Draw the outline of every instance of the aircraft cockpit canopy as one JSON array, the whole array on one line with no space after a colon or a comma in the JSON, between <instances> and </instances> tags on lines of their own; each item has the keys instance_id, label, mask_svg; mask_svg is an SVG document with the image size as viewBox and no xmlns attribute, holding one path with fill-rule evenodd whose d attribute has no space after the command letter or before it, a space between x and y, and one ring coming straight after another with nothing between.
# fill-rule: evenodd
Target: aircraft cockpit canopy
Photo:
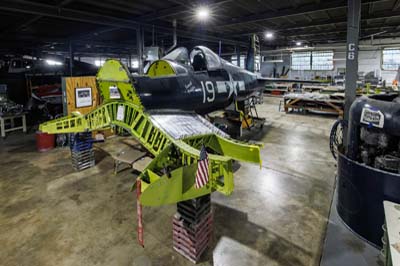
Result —
<instances>
[{"instance_id":1,"label":"aircraft cockpit canopy","mask_svg":"<svg viewBox=\"0 0 400 266\"><path fill-rule=\"evenodd\" d=\"M162 59L166 59L169 60L174 61L181 64L190 65L189 56L188 50L184 47L178 47L163 57Z\"/></svg>"},{"instance_id":2,"label":"aircraft cockpit canopy","mask_svg":"<svg viewBox=\"0 0 400 266\"><path fill-rule=\"evenodd\" d=\"M161 59L166 59L177 63L187 65L191 65L195 71L203 71L220 69L223 67L220 57L207 47L201 46L194 47L189 56L188 50L184 47L179 47L175 49Z\"/></svg>"},{"instance_id":3,"label":"aircraft cockpit canopy","mask_svg":"<svg viewBox=\"0 0 400 266\"><path fill-rule=\"evenodd\" d=\"M200 71L213 70L222 68L222 64L219 56L213 52L213 51L206 47L202 46L197 46L191 51L190 56L190 60L195 71Z\"/></svg>"}]
</instances>

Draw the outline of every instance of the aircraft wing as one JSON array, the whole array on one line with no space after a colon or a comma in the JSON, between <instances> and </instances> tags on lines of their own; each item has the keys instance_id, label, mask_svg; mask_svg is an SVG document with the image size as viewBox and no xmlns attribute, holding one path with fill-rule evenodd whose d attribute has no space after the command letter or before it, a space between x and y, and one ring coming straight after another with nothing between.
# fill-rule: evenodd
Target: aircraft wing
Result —
<instances>
[{"instance_id":1,"label":"aircraft wing","mask_svg":"<svg viewBox=\"0 0 400 266\"><path fill-rule=\"evenodd\" d=\"M269 83L279 82L296 83L313 84L323 84L327 82L315 80L291 79L281 78L273 78L257 77L258 81Z\"/></svg>"}]
</instances>

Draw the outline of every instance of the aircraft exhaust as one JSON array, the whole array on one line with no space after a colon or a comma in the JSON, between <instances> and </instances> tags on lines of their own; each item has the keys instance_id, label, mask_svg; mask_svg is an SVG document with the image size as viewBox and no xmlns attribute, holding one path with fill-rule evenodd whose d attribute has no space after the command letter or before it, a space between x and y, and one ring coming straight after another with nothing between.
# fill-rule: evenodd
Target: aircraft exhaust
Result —
<instances>
[{"instance_id":1,"label":"aircraft exhaust","mask_svg":"<svg viewBox=\"0 0 400 266\"><path fill-rule=\"evenodd\" d=\"M177 27L177 22L175 18L173 21L173 43L171 47L167 49L166 53L164 54L167 54L173 50L177 45L177 31L176 33Z\"/></svg>"}]
</instances>

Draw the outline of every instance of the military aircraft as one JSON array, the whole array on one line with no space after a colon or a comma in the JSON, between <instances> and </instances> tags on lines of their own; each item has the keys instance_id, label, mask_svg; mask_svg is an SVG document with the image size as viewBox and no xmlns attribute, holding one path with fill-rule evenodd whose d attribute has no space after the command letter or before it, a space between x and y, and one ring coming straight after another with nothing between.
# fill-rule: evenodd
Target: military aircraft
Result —
<instances>
[{"instance_id":1,"label":"military aircraft","mask_svg":"<svg viewBox=\"0 0 400 266\"><path fill-rule=\"evenodd\" d=\"M126 66L116 59L108 59L97 74L98 88L104 103L87 115L75 114L41 124L40 131L48 133L74 133L92 131L115 126L125 129L138 139L145 148L155 157L138 179L142 181L141 192L141 203L152 206L173 203L201 196L216 191L229 195L233 190L232 160L236 160L261 164L260 146L235 141L200 115L225 108L234 103L243 102L260 90L268 79L258 79L254 73L236 66L221 58L205 46L195 46L190 53L186 48L180 47L150 65L146 75L133 75ZM200 149L203 145L208 149L211 168L209 185L200 189L194 188L194 180Z\"/></svg>"},{"instance_id":2,"label":"military aircraft","mask_svg":"<svg viewBox=\"0 0 400 266\"><path fill-rule=\"evenodd\" d=\"M118 60L110 59L106 61L97 74L97 85L104 103L87 115L75 114L41 124L40 131L48 133L76 133L103 129L111 126L123 128L137 138L146 149L155 157L138 178L141 182L141 191L140 202L144 205L154 206L174 203L208 194L216 190L228 196L234 189L232 163L235 160L261 164L260 145L244 143L231 138L200 115L226 107L235 101L241 100L252 95L259 87L255 74L240 68L222 59L205 46L196 46L189 55L185 48L177 48L163 58L152 63L144 76L131 74L128 68ZM209 154L210 171L208 184L200 189L194 187L198 159L203 144Z\"/></svg>"},{"instance_id":3,"label":"military aircraft","mask_svg":"<svg viewBox=\"0 0 400 266\"><path fill-rule=\"evenodd\" d=\"M185 47L180 47L174 50L161 59L154 62L150 65L146 75L142 76L129 75L134 87L134 93L143 105L146 110L172 110L193 111L197 113L202 114L225 108L236 100L241 100L253 94L264 86L257 81L256 74L236 66L218 56L208 48L203 46L196 46L189 55L188 51ZM107 97L110 93L116 92L114 87L110 87L107 82L106 86L101 86L103 80L99 77L99 81L103 96ZM106 61L99 73L114 71L110 69L115 67L115 61ZM126 99L126 95L113 94L113 99L117 98ZM126 71L128 71L124 66L120 66ZM129 97L133 97L130 93Z\"/></svg>"},{"instance_id":4,"label":"military aircraft","mask_svg":"<svg viewBox=\"0 0 400 266\"><path fill-rule=\"evenodd\" d=\"M153 62L148 69L146 75L131 75L126 67L114 60L107 60L98 74L98 80L103 98L111 97L113 99L133 100L135 98L143 105L146 110L178 110L195 112L199 114L206 114L216 110L221 110L236 102L244 101L262 90L267 82L299 82L306 83L315 81L304 81L284 79L258 77L255 73L237 66L221 58L206 46L195 46L190 53L183 47L177 48L161 59ZM118 88L111 83L106 78L102 78L103 73L114 73L118 71L123 71L133 86L127 95L121 94ZM250 68L248 63L246 68Z\"/></svg>"}]
</instances>

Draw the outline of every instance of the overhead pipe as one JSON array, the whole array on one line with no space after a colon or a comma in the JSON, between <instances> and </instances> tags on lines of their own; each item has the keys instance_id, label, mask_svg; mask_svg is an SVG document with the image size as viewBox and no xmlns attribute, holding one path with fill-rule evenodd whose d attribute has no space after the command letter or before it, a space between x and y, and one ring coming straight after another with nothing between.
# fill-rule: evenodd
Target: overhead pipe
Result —
<instances>
[{"instance_id":1,"label":"overhead pipe","mask_svg":"<svg viewBox=\"0 0 400 266\"><path fill-rule=\"evenodd\" d=\"M177 45L177 22L175 18L173 21L173 43L171 47L166 50L165 54L167 54L173 50Z\"/></svg>"}]
</instances>

